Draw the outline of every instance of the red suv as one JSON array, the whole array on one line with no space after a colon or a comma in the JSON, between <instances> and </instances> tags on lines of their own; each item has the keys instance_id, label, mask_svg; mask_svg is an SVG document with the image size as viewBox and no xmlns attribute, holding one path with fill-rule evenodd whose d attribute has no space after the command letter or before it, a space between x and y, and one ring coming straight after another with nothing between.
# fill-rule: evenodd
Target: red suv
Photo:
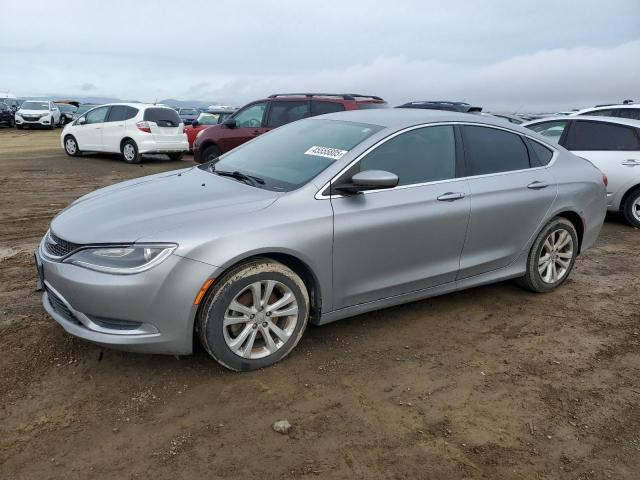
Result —
<instances>
[{"instance_id":1,"label":"red suv","mask_svg":"<svg viewBox=\"0 0 640 480\"><path fill-rule=\"evenodd\" d=\"M212 126L200 132L193 143L194 160L199 163L213 160L222 154L272 129L297 120L313 116L348 110L375 108L388 108L387 104L381 97L355 94L297 93L295 94L274 94L263 100L259 100L248 104L223 121L220 125Z\"/></svg>"}]
</instances>

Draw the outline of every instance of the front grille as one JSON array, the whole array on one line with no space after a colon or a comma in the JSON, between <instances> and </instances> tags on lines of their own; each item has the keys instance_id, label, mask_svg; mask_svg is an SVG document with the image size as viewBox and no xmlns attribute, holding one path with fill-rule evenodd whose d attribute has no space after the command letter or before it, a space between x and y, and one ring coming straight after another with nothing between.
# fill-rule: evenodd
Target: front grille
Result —
<instances>
[{"instance_id":1,"label":"front grille","mask_svg":"<svg viewBox=\"0 0 640 480\"><path fill-rule=\"evenodd\" d=\"M101 327L108 329L115 330L134 330L140 327L143 323L134 321L115 319L110 319L101 317L97 317L92 315L87 315L93 322Z\"/></svg>"},{"instance_id":2,"label":"front grille","mask_svg":"<svg viewBox=\"0 0 640 480\"><path fill-rule=\"evenodd\" d=\"M46 290L48 299L51 306L56 312L60 314L68 320L76 320L75 316L73 313L59 297L49 288L45 285Z\"/></svg>"},{"instance_id":3,"label":"front grille","mask_svg":"<svg viewBox=\"0 0 640 480\"><path fill-rule=\"evenodd\" d=\"M49 232L45 240L44 244L46 252L50 255L56 257L63 257L67 255L81 247L81 245L66 241L61 239L51 232Z\"/></svg>"}]
</instances>

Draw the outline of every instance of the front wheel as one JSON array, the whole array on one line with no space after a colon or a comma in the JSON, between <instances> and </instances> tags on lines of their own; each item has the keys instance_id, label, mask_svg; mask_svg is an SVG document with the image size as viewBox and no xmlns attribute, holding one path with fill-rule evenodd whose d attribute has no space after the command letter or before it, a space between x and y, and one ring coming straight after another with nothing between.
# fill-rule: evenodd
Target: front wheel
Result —
<instances>
[{"instance_id":1,"label":"front wheel","mask_svg":"<svg viewBox=\"0 0 640 480\"><path fill-rule=\"evenodd\" d=\"M629 194L625 201L623 208L623 213L626 220L629 224L637 228L640 228L640 188L639 188Z\"/></svg>"},{"instance_id":2,"label":"front wheel","mask_svg":"<svg viewBox=\"0 0 640 480\"><path fill-rule=\"evenodd\" d=\"M202 153L200 163L203 163L215 161L221 154L220 150L216 145L212 145L205 148Z\"/></svg>"},{"instance_id":3,"label":"front wheel","mask_svg":"<svg viewBox=\"0 0 640 480\"><path fill-rule=\"evenodd\" d=\"M573 224L565 218L557 217L550 222L540 233L533 244L528 258L526 274L521 279L520 283L529 290L540 293L552 291L566 281L574 265L577 255L579 246L577 233Z\"/></svg>"},{"instance_id":4,"label":"front wheel","mask_svg":"<svg viewBox=\"0 0 640 480\"><path fill-rule=\"evenodd\" d=\"M216 286L210 291L198 315L197 332L203 346L210 356L227 368L238 371L252 370L272 365L290 353L299 341L306 327L309 315L309 298L307 288L299 276L283 264L267 259L258 259L234 268L216 282Z\"/></svg>"},{"instance_id":5,"label":"front wheel","mask_svg":"<svg viewBox=\"0 0 640 480\"><path fill-rule=\"evenodd\" d=\"M78 156L81 154L76 140L73 136L69 135L65 137L64 147L66 154L73 157Z\"/></svg>"},{"instance_id":6,"label":"front wheel","mask_svg":"<svg viewBox=\"0 0 640 480\"><path fill-rule=\"evenodd\" d=\"M123 141L121 145L121 154L124 160L128 163L135 164L140 163L141 159L141 155L138 150L136 143L132 139L128 139Z\"/></svg>"}]
</instances>

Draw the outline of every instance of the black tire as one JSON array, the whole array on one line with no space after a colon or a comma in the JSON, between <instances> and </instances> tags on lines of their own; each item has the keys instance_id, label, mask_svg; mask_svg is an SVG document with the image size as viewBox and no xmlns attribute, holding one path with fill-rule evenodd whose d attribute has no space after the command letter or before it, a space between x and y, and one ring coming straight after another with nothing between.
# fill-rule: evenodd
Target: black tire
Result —
<instances>
[{"instance_id":1,"label":"black tire","mask_svg":"<svg viewBox=\"0 0 640 480\"><path fill-rule=\"evenodd\" d=\"M11 118L9 124L10 127L12 128L16 126L15 121L15 119L13 118Z\"/></svg>"},{"instance_id":2,"label":"black tire","mask_svg":"<svg viewBox=\"0 0 640 480\"><path fill-rule=\"evenodd\" d=\"M73 157L76 157L81 155L77 141L72 135L66 135L64 141L64 149L66 154ZM75 149L74 147L75 144Z\"/></svg>"},{"instance_id":3,"label":"black tire","mask_svg":"<svg viewBox=\"0 0 640 480\"><path fill-rule=\"evenodd\" d=\"M215 145L210 145L203 150L200 158L199 163L205 163L211 161L215 161L221 154L221 150Z\"/></svg>"},{"instance_id":4,"label":"black tire","mask_svg":"<svg viewBox=\"0 0 640 480\"><path fill-rule=\"evenodd\" d=\"M140 163L142 157L138 150L136 143L130 139L125 139L121 144L121 155L125 162L132 164L136 164Z\"/></svg>"},{"instance_id":5,"label":"black tire","mask_svg":"<svg viewBox=\"0 0 640 480\"><path fill-rule=\"evenodd\" d=\"M526 274L519 281L520 285L534 292L541 293L550 292L564 283L568 278L573 268L579 249L579 242L575 226L568 220L561 217L556 217L547 224L539 234L533 244L528 257ZM551 262L555 264L551 267L558 275L557 280L550 274L545 280L539 269L544 267L540 264L541 257L547 254L548 248L546 242L552 234L556 238L563 237L562 241L558 241L558 246L567 238L563 232L570 236L571 256L567 258L568 252L565 247L549 253ZM565 267L561 267L558 273L557 268L559 261L568 262Z\"/></svg>"},{"instance_id":6,"label":"black tire","mask_svg":"<svg viewBox=\"0 0 640 480\"><path fill-rule=\"evenodd\" d=\"M211 357L227 368L236 371L247 371L269 366L281 360L292 351L304 333L309 317L309 296L305 284L297 274L283 264L266 258L255 260L235 267L216 281L214 286L209 292L199 311L196 326L198 336L202 345ZM293 325L281 322L293 322L292 317L264 317L270 313L268 308L261 311L254 310L255 324L250 320L225 327L224 318L232 302L237 296L249 291L249 285L274 280L278 286L273 288L274 293L265 300L269 303L274 298L274 304L280 294L285 295L292 293L297 305L297 316ZM257 348L258 355L268 351L263 331L279 344L275 350L261 358L247 358L233 351L228 342L240 338L243 330L256 331L249 355L254 355ZM277 336L271 326L273 323L282 331L288 328L290 333L286 341ZM243 339L237 349L247 348L248 344ZM288 289L288 293L278 292L279 287ZM260 298L267 294L261 289ZM251 332L246 338L251 337Z\"/></svg>"},{"instance_id":7,"label":"black tire","mask_svg":"<svg viewBox=\"0 0 640 480\"><path fill-rule=\"evenodd\" d=\"M53 115L51 118L50 124L47 128L50 130L54 130L56 127L56 123L54 122Z\"/></svg>"},{"instance_id":8,"label":"black tire","mask_svg":"<svg viewBox=\"0 0 640 480\"><path fill-rule=\"evenodd\" d=\"M622 208L622 212L624 216L626 221L633 227L640 228L640 188L636 188L636 189L629 193Z\"/></svg>"},{"instance_id":9,"label":"black tire","mask_svg":"<svg viewBox=\"0 0 640 480\"><path fill-rule=\"evenodd\" d=\"M185 153L183 152L179 152L177 153L169 153L168 155L171 161L178 161L182 159L184 157Z\"/></svg>"}]
</instances>

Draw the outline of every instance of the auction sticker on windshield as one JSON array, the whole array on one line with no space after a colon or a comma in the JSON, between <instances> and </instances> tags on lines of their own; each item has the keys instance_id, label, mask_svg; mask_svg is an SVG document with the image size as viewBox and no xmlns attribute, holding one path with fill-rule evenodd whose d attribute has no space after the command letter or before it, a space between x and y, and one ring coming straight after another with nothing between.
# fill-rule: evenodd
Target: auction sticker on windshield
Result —
<instances>
[{"instance_id":1,"label":"auction sticker on windshield","mask_svg":"<svg viewBox=\"0 0 640 480\"><path fill-rule=\"evenodd\" d=\"M337 160L343 157L349 151L335 148L319 146L312 146L303 154L309 155L325 157L330 159Z\"/></svg>"}]
</instances>

